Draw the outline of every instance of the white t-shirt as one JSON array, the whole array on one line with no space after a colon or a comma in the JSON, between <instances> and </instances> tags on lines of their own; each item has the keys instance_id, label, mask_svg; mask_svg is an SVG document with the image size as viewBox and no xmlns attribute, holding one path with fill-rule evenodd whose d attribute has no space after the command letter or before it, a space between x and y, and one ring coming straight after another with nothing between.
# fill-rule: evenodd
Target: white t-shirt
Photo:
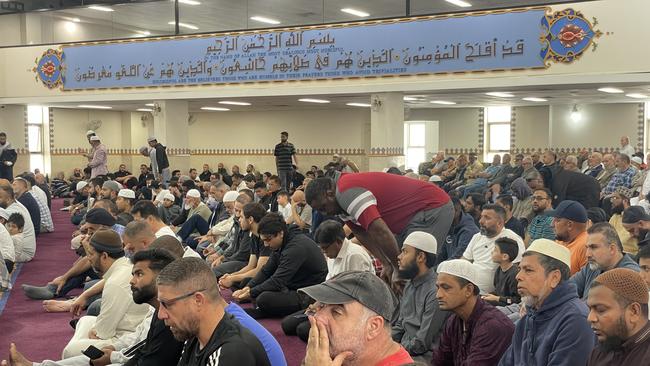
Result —
<instances>
[{"instance_id":1,"label":"white t-shirt","mask_svg":"<svg viewBox=\"0 0 650 366\"><path fill-rule=\"evenodd\" d=\"M155 233L154 234L156 238L159 238L163 236L168 235L175 237L176 237L176 233L174 233L172 229L168 226L165 226L161 228Z\"/></svg>"},{"instance_id":2,"label":"white t-shirt","mask_svg":"<svg viewBox=\"0 0 650 366\"><path fill-rule=\"evenodd\" d=\"M3 260L8 260L15 263L15 250L13 240L11 236L7 230L4 225L0 224L0 254L2 257L0 260L5 259Z\"/></svg>"},{"instance_id":3,"label":"white t-shirt","mask_svg":"<svg viewBox=\"0 0 650 366\"><path fill-rule=\"evenodd\" d=\"M292 216L291 205L289 202L286 206L284 206L278 205L278 213L282 214L283 217L285 221Z\"/></svg>"},{"instance_id":4,"label":"white t-shirt","mask_svg":"<svg viewBox=\"0 0 650 366\"><path fill-rule=\"evenodd\" d=\"M352 242L346 238L344 241L340 251L336 258L333 259L327 258L328 273L326 279L329 279L340 273L351 271L363 271L374 272L374 268L371 257L363 247Z\"/></svg>"},{"instance_id":5,"label":"white t-shirt","mask_svg":"<svg viewBox=\"0 0 650 366\"><path fill-rule=\"evenodd\" d=\"M191 257L197 258L201 258L201 257L196 251L189 247L185 247L184 250L183 258L193 258Z\"/></svg>"},{"instance_id":6,"label":"white t-shirt","mask_svg":"<svg viewBox=\"0 0 650 366\"><path fill-rule=\"evenodd\" d=\"M519 248L517 258L512 262L517 263L521 261L522 255L525 250L525 246L522 239L517 234L510 230L504 228L501 232L491 239L480 233L475 234L472 238L467 248L463 254L463 257L472 261L477 272L479 283L475 284L479 286L481 293L489 293L495 290L493 284L495 272L499 265L493 262L491 258L495 244L495 240L502 237L506 237L515 240Z\"/></svg>"}]
</instances>

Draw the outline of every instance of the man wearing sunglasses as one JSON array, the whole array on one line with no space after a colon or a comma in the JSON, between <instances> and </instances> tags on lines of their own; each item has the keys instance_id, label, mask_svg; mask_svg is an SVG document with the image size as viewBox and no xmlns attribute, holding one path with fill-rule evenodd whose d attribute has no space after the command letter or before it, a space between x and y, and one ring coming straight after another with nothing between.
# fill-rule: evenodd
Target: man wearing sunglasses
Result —
<instances>
[{"instance_id":1,"label":"man wearing sunglasses","mask_svg":"<svg viewBox=\"0 0 650 366\"><path fill-rule=\"evenodd\" d=\"M176 339L186 343L178 366L192 365L196 366L211 365L270 366L269 358L263 346L253 333L227 315L219 291L217 281L211 269L201 258L183 258L173 262L163 269L157 278L159 309L158 318L164 321Z\"/></svg>"}]
</instances>

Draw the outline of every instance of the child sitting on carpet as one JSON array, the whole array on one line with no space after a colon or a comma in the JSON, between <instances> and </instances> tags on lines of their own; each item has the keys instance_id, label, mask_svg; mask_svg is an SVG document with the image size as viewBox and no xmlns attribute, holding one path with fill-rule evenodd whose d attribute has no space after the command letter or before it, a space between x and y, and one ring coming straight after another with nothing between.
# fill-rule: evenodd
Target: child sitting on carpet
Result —
<instances>
[{"instance_id":1,"label":"child sitting on carpet","mask_svg":"<svg viewBox=\"0 0 650 366\"><path fill-rule=\"evenodd\" d=\"M26 262L31 260L32 256L25 253L24 248L24 243L23 230L25 222L23 216L17 213L12 213L9 217L5 226L12 238L15 250L15 262Z\"/></svg>"}]
</instances>

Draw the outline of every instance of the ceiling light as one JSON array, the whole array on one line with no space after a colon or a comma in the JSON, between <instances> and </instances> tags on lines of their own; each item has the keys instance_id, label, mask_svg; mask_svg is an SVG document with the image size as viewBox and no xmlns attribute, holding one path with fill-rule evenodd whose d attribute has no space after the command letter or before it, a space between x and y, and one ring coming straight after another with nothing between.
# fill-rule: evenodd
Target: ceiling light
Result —
<instances>
[{"instance_id":1,"label":"ceiling light","mask_svg":"<svg viewBox=\"0 0 650 366\"><path fill-rule=\"evenodd\" d=\"M146 36L148 36L152 34L148 31L139 31L140 34Z\"/></svg>"},{"instance_id":2,"label":"ceiling light","mask_svg":"<svg viewBox=\"0 0 650 366\"><path fill-rule=\"evenodd\" d=\"M217 103L227 105L250 106L252 104L247 102L231 101L220 101Z\"/></svg>"},{"instance_id":3,"label":"ceiling light","mask_svg":"<svg viewBox=\"0 0 650 366\"><path fill-rule=\"evenodd\" d=\"M548 101L547 99L536 97L526 97L521 99L525 101L536 102L544 102Z\"/></svg>"},{"instance_id":4,"label":"ceiling light","mask_svg":"<svg viewBox=\"0 0 650 366\"><path fill-rule=\"evenodd\" d=\"M138 110L136 111L145 112L151 112L154 110L147 108L139 108L135 110Z\"/></svg>"},{"instance_id":5,"label":"ceiling light","mask_svg":"<svg viewBox=\"0 0 650 366\"><path fill-rule=\"evenodd\" d=\"M460 7L471 7L471 4L465 1L459 0L446 0L446 2L447 2Z\"/></svg>"},{"instance_id":6,"label":"ceiling light","mask_svg":"<svg viewBox=\"0 0 650 366\"><path fill-rule=\"evenodd\" d=\"M582 115L579 111L576 104L575 106L574 104L572 111L570 115L571 120L576 123L581 121L582 117Z\"/></svg>"},{"instance_id":7,"label":"ceiling light","mask_svg":"<svg viewBox=\"0 0 650 366\"><path fill-rule=\"evenodd\" d=\"M227 108L215 107L202 107L199 109L203 110L212 111L228 111L231 110Z\"/></svg>"},{"instance_id":8,"label":"ceiling light","mask_svg":"<svg viewBox=\"0 0 650 366\"><path fill-rule=\"evenodd\" d=\"M648 96L644 94L636 93L629 93L631 94L626 94L627 97L638 99L643 99L648 98Z\"/></svg>"},{"instance_id":9,"label":"ceiling light","mask_svg":"<svg viewBox=\"0 0 650 366\"><path fill-rule=\"evenodd\" d=\"M321 99L301 98L303 99L299 99L299 101L303 102L314 103L319 103L321 104L330 103L330 101Z\"/></svg>"},{"instance_id":10,"label":"ceiling light","mask_svg":"<svg viewBox=\"0 0 650 366\"><path fill-rule=\"evenodd\" d=\"M264 23L276 25L281 23L280 21L264 17L260 16L254 16L250 18L250 19L255 21Z\"/></svg>"},{"instance_id":11,"label":"ceiling light","mask_svg":"<svg viewBox=\"0 0 650 366\"><path fill-rule=\"evenodd\" d=\"M597 90L606 93L613 93L615 94L620 93L624 93L624 91L620 89L611 87L602 87L604 88L600 88Z\"/></svg>"},{"instance_id":12,"label":"ceiling light","mask_svg":"<svg viewBox=\"0 0 650 366\"><path fill-rule=\"evenodd\" d=\"M503 98L511 98L515 96L511 93L507 92L487 92L486 95L491 96Z\"/></svg>"},{"instance_id":13,"label":"ceiling light","mask_svg":"<svg viewBox=\"0 0 650 366\"><path fill-rule=\"evenodd\" d=\"M360 107L371 107L371 104L365 103L346 103L347 106Z\"/></svg>"},{"instance_id":14,"label":"ceiling light","mask_svg":"<svg viewBox=\"0 0 650 366\"><path fill-rule=\"evenodd\" d=\"M457 104L456 102L448 101L439 100L436 100L429 102L433 104L448 105L453 105Z\"/></svg>"},{"instance_id":15,"label":"ceiling light","mask_svg":"<svg viewBox=\"0 0 650 366\"><path fill-rule=\"evenodd\" d=\"M196 26L191 24L183 23L179 22L178 24L180 28L181 27L193 30L197 30L200 29ZM175 22L173 21L168 22L169 25L175 25Z\"/></svg>"},{"instance_id":16,"label":"ceiling light","mask_svg":"<svg viewBox=\"0 0 650 366\"><path fill-rule=\"evenodd\" d=\"M362 11L350 8L342 8L344 9L340 9L340 11L353 15L360 17L369 17L370 15L371 14Z\"/></svg>"},{"instance_id":17,"label":"ceiling light","mask_svg":"<svg viewBox=\"0 0 650 366\"><path fill-rule=\"evenodd\" d=\"M92 109L101 109L105 110L108 109L112 109L112 107L110 106L92 105L80 105L76 106L79 108Z\"/></svg>"},{"instance_id":18,"label":"ceiling light","mask_svg":"<svg viewBox=\"0 0 650 366\"><path fill-rule=\"evenodd\" d=\"M145 104L145 106L152 107L156 106L155 105L154 103L147 103L149 104Z\"/></svg>"},{"instance_id":19,"label":"ceiling light","mask_svg":"<svg viewBox=\"0 0 650 366\"><path fill-rule=\"evenodd\" d=\"M179 0L179 3L187 5L200 5L201 3L199 1L191 0Z\"/></svg>"},{"instance_id":20,"label":"ceiling light","mask_svg":"<svg viewBox=\"0 0 650 366\"><path fill-rule=\"evenodd\" d=\"M420 97L416 97L407 96L403 97L403 100L406 101L420 101L424 98Z\"/></svg>"},{"instance_id":21,"label":"ceiling light","mask_svg":"<svg viewBox=\"0 0 650 366\"><path fill-rule=\"evenodd\" d=\"M72 32L76 31L77 27L77 25L73 22L66 22L68 21L64 22L64 27L66 30L66 31L71 33Z\"/></svg>"},{"instance_id":22,"label":"ceiling light","mask_svg":"<svg viewBox=\"0 0 650 366\"><path fill-rule=\"evenodd\" d=\"M88 9L89 9L106 12L112 12L115 10L111 8L110 7L100 6L89 6Z\"/></svg>"},{"instance_id":23,"label":"ceiling light","mask_svg":"<svg viewBox=\"0 0 650 366\"><path fill-rule=\"evenodd\" d=\"M79 18L73 18L71 19L72 21L77 23L81 21Z\"/></svg>"}]
</instances>

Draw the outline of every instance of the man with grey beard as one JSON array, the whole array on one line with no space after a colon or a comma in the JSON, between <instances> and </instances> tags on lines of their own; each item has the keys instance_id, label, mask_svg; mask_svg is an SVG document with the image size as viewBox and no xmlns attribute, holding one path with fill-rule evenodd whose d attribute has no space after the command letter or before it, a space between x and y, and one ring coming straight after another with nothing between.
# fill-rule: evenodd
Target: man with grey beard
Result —
<instances>
[{"instance_id":1,"label":"man with grey beard","mask_svg":"<svg viewBox=\"0 0 650 366\"><path fill-rule=\"evenodd\" d=\"M586 255L588 263L570 279L577 285L578 296L586 301L588 297L588 293L592 283L596 277L602 273L615 268L627 268L639 272L640 270L639 266L633 259L623 252L622 244L618 235L614 227L608 223L605 222L601 223L596 223L587 230L588 235Z\"/></svg>"}]
</instances>

